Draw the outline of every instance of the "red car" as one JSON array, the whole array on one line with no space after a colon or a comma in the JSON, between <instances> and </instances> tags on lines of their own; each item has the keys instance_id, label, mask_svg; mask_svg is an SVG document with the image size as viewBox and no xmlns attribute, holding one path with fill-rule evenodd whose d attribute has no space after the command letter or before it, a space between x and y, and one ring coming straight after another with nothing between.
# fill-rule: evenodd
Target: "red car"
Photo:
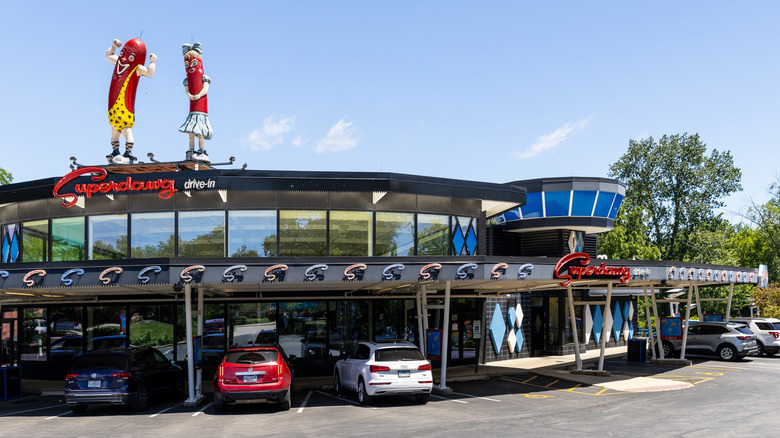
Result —
<instances>
[{"instance_id":1,"label":"red car","mask_svg":"<svg viewBox=\"0 0 780 438\"><path fill-rule=\"evenodd\" d=\"M218 368L214 381L214 403L215 411L219 413L224 411L227 405L239 402L253 401L278 402L281 411L289 410L291 406L291 398L293 390L293 369L291 361L279 344L274 345L243 347L230 349L224 357Z\"/></svg>"}]
</instances>

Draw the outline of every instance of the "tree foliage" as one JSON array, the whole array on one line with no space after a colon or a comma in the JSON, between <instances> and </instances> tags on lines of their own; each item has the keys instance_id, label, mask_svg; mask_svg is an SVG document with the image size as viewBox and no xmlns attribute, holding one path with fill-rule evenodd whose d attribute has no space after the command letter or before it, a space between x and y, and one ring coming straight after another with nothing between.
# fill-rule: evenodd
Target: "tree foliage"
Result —
<instances>
[{"instance_id":1,"label":"tree foliage","mask_svg":"<svg viewBox=\"0 0 780 438\"><path fill-rule=\"evenodd\" d=\"M755 245L761 245L760 250L762 263L766 264L769 269L770 279L777 281L780 270L780 177L770 186L769 191L771 198L767 203L760 205L753 204L744 217L755 225Z\"/></svg>"},{"instance_id":2,"label":"tree foliage","mask_svg":"<svg viewBox=\"0 0 780 438\"><path fill-rule=\"evenodd\" d=\"M780 285L776 284L773 284L768 287L763 289L758 289L753 293L752 297L755 305L757 305L760 311L760 315L763 317L769 317L780 318Z\"/></svg>"},{"instance_id":3,"label":"tree foliage","mask_svg":"<svg viewBox=\"0 0 780 438\"><path fill-rule=\"evenodd\" d=\"M1 168L0 169L0 185L5 185L9 184L13 181L13 177L12 174Z\"/></svg>"},{"instance_id":4,"label":"tree foliage","mask_svg":"<svg viewBox=\"0 0 780 438\"><path fill-rule=\"evenodd\" d=\"M628 150L619 160L610 167L610 175L627 184L625 201L618 222L627 227L623 232L629 237L638 233L646 233L653 246L657 247L661 259L689 261L698 256L693 241L697 230L714 230L721 222L720 215L714 212L725 204L721 200L733 192L741 190L741 171L735 166L730 152L713 151L709 156L705 155L707 147L697 135L678 134L669 136L665 135L656 141L652 137L638 141L630 140Z\"/></svg>"}]
</instances>

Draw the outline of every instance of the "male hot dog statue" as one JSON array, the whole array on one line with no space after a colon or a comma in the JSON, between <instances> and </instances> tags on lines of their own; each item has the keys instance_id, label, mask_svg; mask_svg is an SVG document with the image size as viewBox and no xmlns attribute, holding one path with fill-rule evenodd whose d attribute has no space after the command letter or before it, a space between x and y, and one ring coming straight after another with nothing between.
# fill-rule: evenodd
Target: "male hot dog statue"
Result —
<instances>
[{"instance_id":1,"label":"male hot dog statue","mask_svg":"<svg viewBox=\"0 0 780 438\"><path fill-rule=\"evenodd\" d=\"M112 153L106 157L109 161L118 164L127 164L137 159L131 154L134 142L132 132L135 120L134 106L137 86L140 76L153 77L155 70L156 55L151 53L149 67L144 67L146 55L146 45L139 39L132 39L127 42L118 55L113 54L122 44L120 40L115 39L106 54L105 58L115 66L111 78L108 103L108 118L112 128L111 139ZM119 155L119 138L121 133L125 138L125 155Z\"/></svg>"},{"instance_id":2,"label":"male hot dog statue","mask_svg":"<svg viewBox=\"0 0 780 438\"><path fill-rule=\"evenodd\" d=\"M211 79L204 72L202 58L202 49L199 41L192 44L183 44L182 49L184 57L185 70L187 75L183 82L186 93L190 101L190 110L186 120L178 130L189 135L189 149L186 155L189 160L193 159L205 162L211 162L204 148L204 139L209 140L213 137L213 132L208 118L207 95ZM199 149L196 154L194 150L194 139L197 135L199 142Z\"/></svg>"}]
</instances>

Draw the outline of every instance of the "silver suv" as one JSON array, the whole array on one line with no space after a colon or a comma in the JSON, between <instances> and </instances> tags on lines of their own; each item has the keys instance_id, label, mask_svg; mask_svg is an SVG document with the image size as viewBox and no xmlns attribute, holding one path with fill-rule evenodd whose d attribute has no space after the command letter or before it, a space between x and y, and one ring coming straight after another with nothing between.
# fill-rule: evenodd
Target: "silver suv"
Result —
<instances>
[{"instance_id":1,"label":"silver suv","mask_svg":"<svg viewBox=\"0 0 780 438\"><path fill-rule=\"evenodd\" d=\"M723 360L737 360L758 352L756 337L744 324L729 322L697 322L691 321L688 330L686 349L686 354L707 355L713 355ZM682 340L663 340L665 358L668 352L679 355L682 345Z\"/></svg>"},{"instance_id":2,"label":"silver suv","mask_svg":"<svg viewBox=\"0 0 780 438\"><path fill-rule=\"evenodd\" d=\"M774 318L756 318L758 317L742 318L730 318L730 321L735 322L744 323L757 337L757 342L759 350L759 354L765 354L768 356L772 356L780 352L780 319Z\"/></svg>"}]
</instances>

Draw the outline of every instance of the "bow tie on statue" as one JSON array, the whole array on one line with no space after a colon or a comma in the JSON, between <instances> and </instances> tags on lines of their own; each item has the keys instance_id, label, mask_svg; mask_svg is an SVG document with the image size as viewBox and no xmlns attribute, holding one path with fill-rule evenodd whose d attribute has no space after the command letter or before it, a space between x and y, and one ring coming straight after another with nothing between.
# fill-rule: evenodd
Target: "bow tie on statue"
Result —
<instances>
[{"instance_id":1,"label":"bow tie on statue","mask_svg":"<svg viewBox=\"0 0 780 438\"><path fill-rule=\"evenodd\" d=\"M199 54L202 54L202 51L200 42L196 42L193 44L186 44L186 43L182 45L182 51L183 55L190 51L195 51Z\"/></svg>"}]
</instances>

